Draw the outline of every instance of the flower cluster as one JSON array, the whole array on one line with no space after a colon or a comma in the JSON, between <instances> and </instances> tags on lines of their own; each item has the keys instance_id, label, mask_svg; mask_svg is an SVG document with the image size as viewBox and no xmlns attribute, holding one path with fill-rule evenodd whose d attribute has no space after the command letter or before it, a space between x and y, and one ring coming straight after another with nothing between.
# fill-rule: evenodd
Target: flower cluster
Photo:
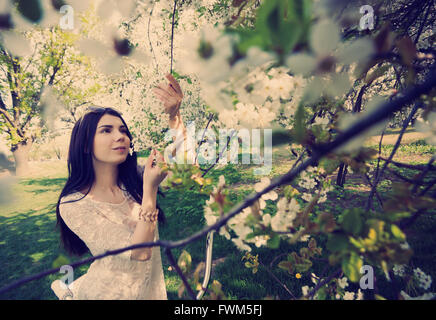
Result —
<instances>
[{"instance_id":1,"label":"flower cluster","mask_svg":"<svg viewBox=\"0 0 436 320\"><path fill-rule=\"evenodd\" d=\"M404 277L404 276L406 272L406 266L404 265L394 265L393 269L392 270L394 274L395 275L399 277Z\"/></svg>"},{"instance_id":2,"label":"flower cluster","mask_svg":"<svg viewBox=\"0 0 436 320\"><path fill-rule=\"evenodd\" d=\"M423 290L429 290L431 286L432 282L432 278L419 268L413 268L407 265L404 264L400 265L394 265L392 270L394 275L402 278L406 279L407 283L407 288L415 290L419 288ZM406 292L402 291L401 293L404 299L408 300L425 299L429 298L433 294L427 293L423 296L411 298Z\"/></svg>"},{"instance_id":3,"label":"flower cluster","mask_svg":"<svg viewBox=\"0 0 436 320\"><path fill-rule=\"evenodd\" d=\"M318 203L324 203L327 199L327 193L335 188L331 184L331 180L320 180L325 174L325 170L321 167L310 167L305 171L300 174L300 178L298 184L301 187L306 189L307 191L302 194L301 198L309 203L311 201L316 190L318 190L319 197Z\"/></svg>"},{"instance_id":4,"label":"flower cluster","mask_svg":"<svg viewBox=\"0 0 436 320\"><path fill-rule=\"evenodd\" d=\"M219 114L219 120L228 128L236 129L253 127L254 128L264 128L269 127L270 123L276 118L276 114L267 107L257 107L253 104L245 104L240 102L236 104L236 105L234 110L223 109Z\"/></svg>"},{"instance_id":5,"label":"flower cluster","mask_svg":"<svg viewBox=\"0 0 436 320\"><path fill-rule=\"evenodd\" d=\"M416 268L413 272L415 280L417 281L418 286L425 290L427 290L430 288L432 281L432 279L430 275L428 275L421 270L420 268Z\"/></svg>"}]
</instances>

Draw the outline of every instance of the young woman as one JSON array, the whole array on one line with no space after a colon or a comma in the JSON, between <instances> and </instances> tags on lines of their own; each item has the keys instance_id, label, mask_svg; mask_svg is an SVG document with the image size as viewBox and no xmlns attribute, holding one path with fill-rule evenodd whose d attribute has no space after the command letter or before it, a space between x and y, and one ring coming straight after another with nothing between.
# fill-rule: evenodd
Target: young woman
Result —
<instances>
[{"instance_id":1,"label":"young woman","mask_svg":"<svg viewBox=\"0 0 436 320\"><path fill-rule=\"evenodd\" d=\"M80 256L89 251L95 256L108 251L144 242L156 241L159 237L156 220L163 221L164 216L156 200L160 183L165 179L167 173L162 170L161 164L165 164L164 156L154 149L146 162L143 173L138 169L136 153L130 152L132 137L124 120L115 109L94 107L79 120L73 128L69 149L68 162L69 176L59 198L56 210L62 244L68 253ZM135 249L94 261L86 273L67 287L59 279L52 283L52 289L60 299L167 299L159 247ZM167 75L169 86L161 85L153 91L164 104L165 110L170 116L170 128L178 130L178 135L186 130L181 119L179 109L183 96L180 86L171 75Z\"/></svg>"}]
</instances>

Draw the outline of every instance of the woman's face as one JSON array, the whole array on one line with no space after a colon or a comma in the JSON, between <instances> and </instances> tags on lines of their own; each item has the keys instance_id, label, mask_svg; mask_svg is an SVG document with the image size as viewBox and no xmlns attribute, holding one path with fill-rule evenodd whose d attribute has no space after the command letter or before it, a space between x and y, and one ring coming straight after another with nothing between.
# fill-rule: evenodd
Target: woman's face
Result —
<instances>
[{"instance_id":1,"label":"woman's face","mask_svg":"<svg viewBox=\"0 0 436 320\"><path fill-rule=\"evenodd\" d=\"M130 140L127 134L127 129L120 118L105 113L98 122L94 139L93 148L93 158L97 161L107 163L118 164L122 163L126 160L129 150L130 144Z\"/></svg>"}]
</instances>

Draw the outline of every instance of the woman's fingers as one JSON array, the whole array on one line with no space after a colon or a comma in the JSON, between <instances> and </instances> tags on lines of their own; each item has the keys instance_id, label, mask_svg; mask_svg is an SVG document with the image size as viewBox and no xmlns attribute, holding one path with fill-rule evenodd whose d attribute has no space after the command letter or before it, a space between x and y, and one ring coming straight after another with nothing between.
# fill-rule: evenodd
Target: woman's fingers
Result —
<instances>
[{"instance_id":1,"label":"woman's fingers","mask_svg":"<svg viewBox=\"0 0 436 320\"><path fill-rule=\"evenodd\" d=\"M177 81L171 74L167 74L166 76L170 83L166 85L162 84L160 84L152 90L158 95L167 98L174 97L178 99L179 99L183 98L183 94L180 86Z\"/></svg>"},{"instance_id":2,"label":"woman's fingers","mask_svg":"<svg viewBox=\"0 0 436 320\"><path fill-rule=\"evenodd\" d=\"M147 159L146 163L146 167L149 168L153 167L152 166L153 159L155 158L154 150L152 150L152 151Z\"/></svg>"},{"instance_id":3,"label":"woman's fingers","mask_svg":"<svg viewBox=\"0 0 436 320\"><path fill-rule=\"evenodd\" d=\"M175 94L174 90L172 90L170 85L166 84L161 84L160 83L159 88L162 90L167 94L170 96L175 96Z\"/></svg>"},{"instance_id":4,"label":"woman's fingers","mask_svg":"<svg viewBox=\"0 0 436 320\"><path fill-rule=\"evenodd\" d=\"M166 164L164 157L158 150L154 149L153 150L150 154L146 162L147 163L147 167L153 167L152 164L155 159L155 164L162 163ZM154 167L156 167L155 165Z\"/></svg>"},{"instance_id":5,"label":"woman's fingers","mask_svg":"<svg viewBox=\"0 0 436 320\"><path fill-rule=\"evenodd\" d=\"M153 92L157 95L162 96L160 97L170 98L171 96L171 94L169 93L163 88L159 86L160 87L155 87L153 90Z\"/></svg>"},{"instance_id":6,"label":"woman's fingers","mask_svg":"<svg viewBox=\"0 0 436 320\"><path fill-rule=\"evenodd\" d=\"M170 85L165 85L161 84L157 87L155 87L155 90L157 94L166 98L173 98L177 99L180 96L178 92Z\"/></svg>"},{"instance_id":7,"label":"woman's fingers","mask_svg":"<svg viewBox=\"0 0 436 320\"><path fill-rule=\"evenodd\" d=\"M166 102L172 103L180 101L180 97L176 96L174 91L173 91L168 85L166 90L162 87L156 87L152 90L155 94L161 101ZM169 93L169 91L172 91L172 93Z\"/></svg>"},{"instance_id":8,"label":"woman's fingers","mask_svg":"<svg viewBox=\"0 0 436 320\"><path fill-rule=\"evenodd\" d=\"M156 151L156 157L163 162L165 162L164 156L157 150Z\"/></svg>"},{"instance_id":9,"label":"woman's fingers","mask_svg":"<svg viewBox=\"0 0 436 320\"><path fill-rule=\"evenodd\" d=\"M176 93L177 93L183 97L183 94L180 86L176 79L175 79L170 73L166 75L166 77L170 82L170 84Z\"/></svg>"}]
</instances>

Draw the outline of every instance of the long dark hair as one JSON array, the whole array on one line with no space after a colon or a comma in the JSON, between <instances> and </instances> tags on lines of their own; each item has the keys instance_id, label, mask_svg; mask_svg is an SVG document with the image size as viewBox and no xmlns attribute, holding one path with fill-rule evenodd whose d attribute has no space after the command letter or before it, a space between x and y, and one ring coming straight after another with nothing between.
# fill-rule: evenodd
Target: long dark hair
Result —
<instances>
[{"instance_id":1,"label":"long dark hair","mask_svg":"<svg viewBox=\"0 0 436 320\"><path fill-rule=\"evenodd\" d=\"M60 215L59 208L60 202L63 197L87 188L86 194L81 199L68 201L73 202L83 199L89 192L95 179L92 157L93 143L97 125L102 116L106 114L112 115L120 118L127 130L127 134L132 142L132 136L124 120L119 112L111 108L93 107L84 116L75 123L71 136L68 155L68 178L58 200L56 207L57 226L60 230L60 239L66 251L71 255L80 256L90 251L86 245L65 223ZM139 167L137 163L137 155L134 151L131 156L129 153L124 162L118 165L118 179L117 184L120 189L123 184L126 190L134 199L137 203L141 204L143 195L143 167ZM165 217L163 212L157 202L156 206L159 210L159 214L158 218L160 222L165 222ZM159 189L158 194L163 195Z\"/></svg>"}]
</instances>

